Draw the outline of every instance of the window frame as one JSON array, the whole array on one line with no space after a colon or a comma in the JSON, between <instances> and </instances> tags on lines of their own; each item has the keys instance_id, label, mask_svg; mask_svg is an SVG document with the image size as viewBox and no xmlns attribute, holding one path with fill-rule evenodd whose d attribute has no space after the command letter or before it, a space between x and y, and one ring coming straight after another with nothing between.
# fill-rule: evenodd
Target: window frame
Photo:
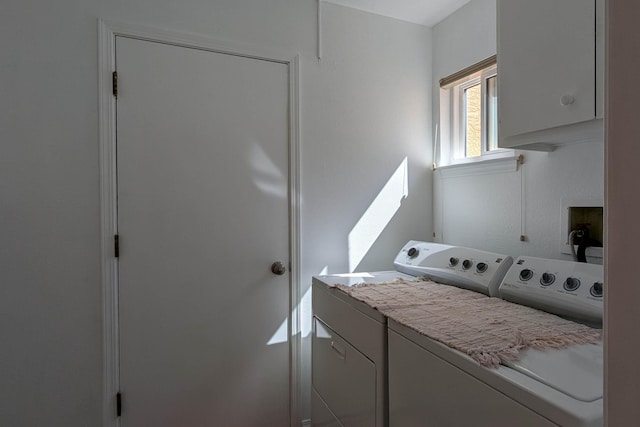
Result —
<instances>
[{"instance_id":1,"label":"window frame","mask_svg":"<svg viewBox=\"0 0 640 427\"><path fill-rule=\"evenodd\" d=\"M439 154L439 160L437 166L444 166L478 162L508 157L514 157L515 153L513 149L498 148L497 133L495 147L489 147L488 133L489 135L488 112L489 107L488 82L492 77L499 78L494 56L441 80L440 99L440 116ZM466 111L465 90L478 84L481 84L481 121L482 125L481 140L481 152L479 156L467 157L466 152Z\"/></svg>"}]
</instances>

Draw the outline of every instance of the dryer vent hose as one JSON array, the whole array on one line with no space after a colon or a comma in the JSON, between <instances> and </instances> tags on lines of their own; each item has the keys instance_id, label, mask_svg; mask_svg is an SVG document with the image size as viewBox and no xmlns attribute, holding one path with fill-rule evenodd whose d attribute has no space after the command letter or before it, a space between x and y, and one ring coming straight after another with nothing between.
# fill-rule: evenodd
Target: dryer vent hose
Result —
<instances>
[{"instance_id":1,"label":"dryer vent hose","mask_svg":"<svg viewBox=\"0 0 640 427\"><path fill-rule=\"evenodd\" d=\"M580 238L584 236L584 231L581 229L575 229L570 232L568 238L569 243L572 256L574 261L578 263L578 257L575 250L574 244L574 240L576 236Z\"/></svg>"},{"instance_id":2,"label":"dryer vent hose","mask_svg":"<svg viewBox=\"0 0 640 427\"><path fill-rule=\"evenodd\" d=\"M573 258L575 262L580 262L587 263L586 254L586 249L589 247L602 247L602 243L590 238L589 228L580 228L575 230L572 230L569 236L570 247ZM576 238L580 239L578 242L578 250L576 254L575 247L575 243Z\"/></svg>"}]
</instances>

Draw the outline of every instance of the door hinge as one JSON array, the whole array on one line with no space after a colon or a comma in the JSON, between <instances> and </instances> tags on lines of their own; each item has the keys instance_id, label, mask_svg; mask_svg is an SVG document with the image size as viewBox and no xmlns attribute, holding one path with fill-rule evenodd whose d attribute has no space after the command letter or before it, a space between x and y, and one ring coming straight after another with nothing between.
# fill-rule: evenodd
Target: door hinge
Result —
<instances>
[{"instance_id":1,"label":"door hinge","mask_svg":"<svg viewBox=\"0 0 640 427\"><path fill-rule=\"evenodd\" d=\"M119 391L116 395L116 416L119 417L121 416L122 410L122 397L120 392Z\"/></svg>"},{"instance_id":2,"label":"door hinge","mask_svg":"<svg viewBox=\"0 0 640 427\"><path fill-rule=\"evenodd\" d=\"M114 236L114 257L118 258L119 256L119 235L117 234L115 235Z\"/></svg>"},{"instance_id":3,"label":"door hinge","mask_svg":"<svg viewBox=\"0 0 640 427\"><path fill-rule=\"evenodd\" d=\"M117 71L113 71L112 76L112 92L115 97L119 96L118 95L118 75Z\"/></svg>"}]
</instances>

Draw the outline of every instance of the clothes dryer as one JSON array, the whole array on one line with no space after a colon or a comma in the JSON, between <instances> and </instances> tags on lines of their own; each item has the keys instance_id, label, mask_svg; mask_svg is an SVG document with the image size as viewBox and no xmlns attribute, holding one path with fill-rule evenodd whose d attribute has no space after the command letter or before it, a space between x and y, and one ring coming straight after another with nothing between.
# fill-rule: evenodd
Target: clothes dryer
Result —
<instances>
[{"instance_id":1,"label":"clothes dryer","mask_svg":"<svg viewBox=\"0 0 640 427\"><path fill-rule=\"evenodd\" d=\"M365 283L387 283L399 279L412 280L420 276L427 276L444 283L456 285L488 295L497 293L498 286L513 260L509 256L473 249L427 242L409 241L399 252L394 261L395 270L366 273L357 273L315 276L312 280L313 321L312 352L312 426L344 426L381 427L389 425L388 350L387 318L376 309L349 296L344 289Z\"/></svg>"}]
</instances>

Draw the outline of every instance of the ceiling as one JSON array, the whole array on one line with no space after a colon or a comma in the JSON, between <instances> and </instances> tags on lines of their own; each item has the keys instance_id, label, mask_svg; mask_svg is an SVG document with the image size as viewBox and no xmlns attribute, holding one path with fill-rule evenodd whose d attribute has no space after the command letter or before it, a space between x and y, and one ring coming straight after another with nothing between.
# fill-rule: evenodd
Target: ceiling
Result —
<instances>
[{"instance_id":1,"label":"ceiling","mask_svg":"<svg viewBox=\"0 0 640 427\"><path fill-rule=\"evenodd\" d=\"M394 18L427 26L433 26L462 6L471 0L325 0L325 1L369 12Z\"/></svg>"}]
</instances>

